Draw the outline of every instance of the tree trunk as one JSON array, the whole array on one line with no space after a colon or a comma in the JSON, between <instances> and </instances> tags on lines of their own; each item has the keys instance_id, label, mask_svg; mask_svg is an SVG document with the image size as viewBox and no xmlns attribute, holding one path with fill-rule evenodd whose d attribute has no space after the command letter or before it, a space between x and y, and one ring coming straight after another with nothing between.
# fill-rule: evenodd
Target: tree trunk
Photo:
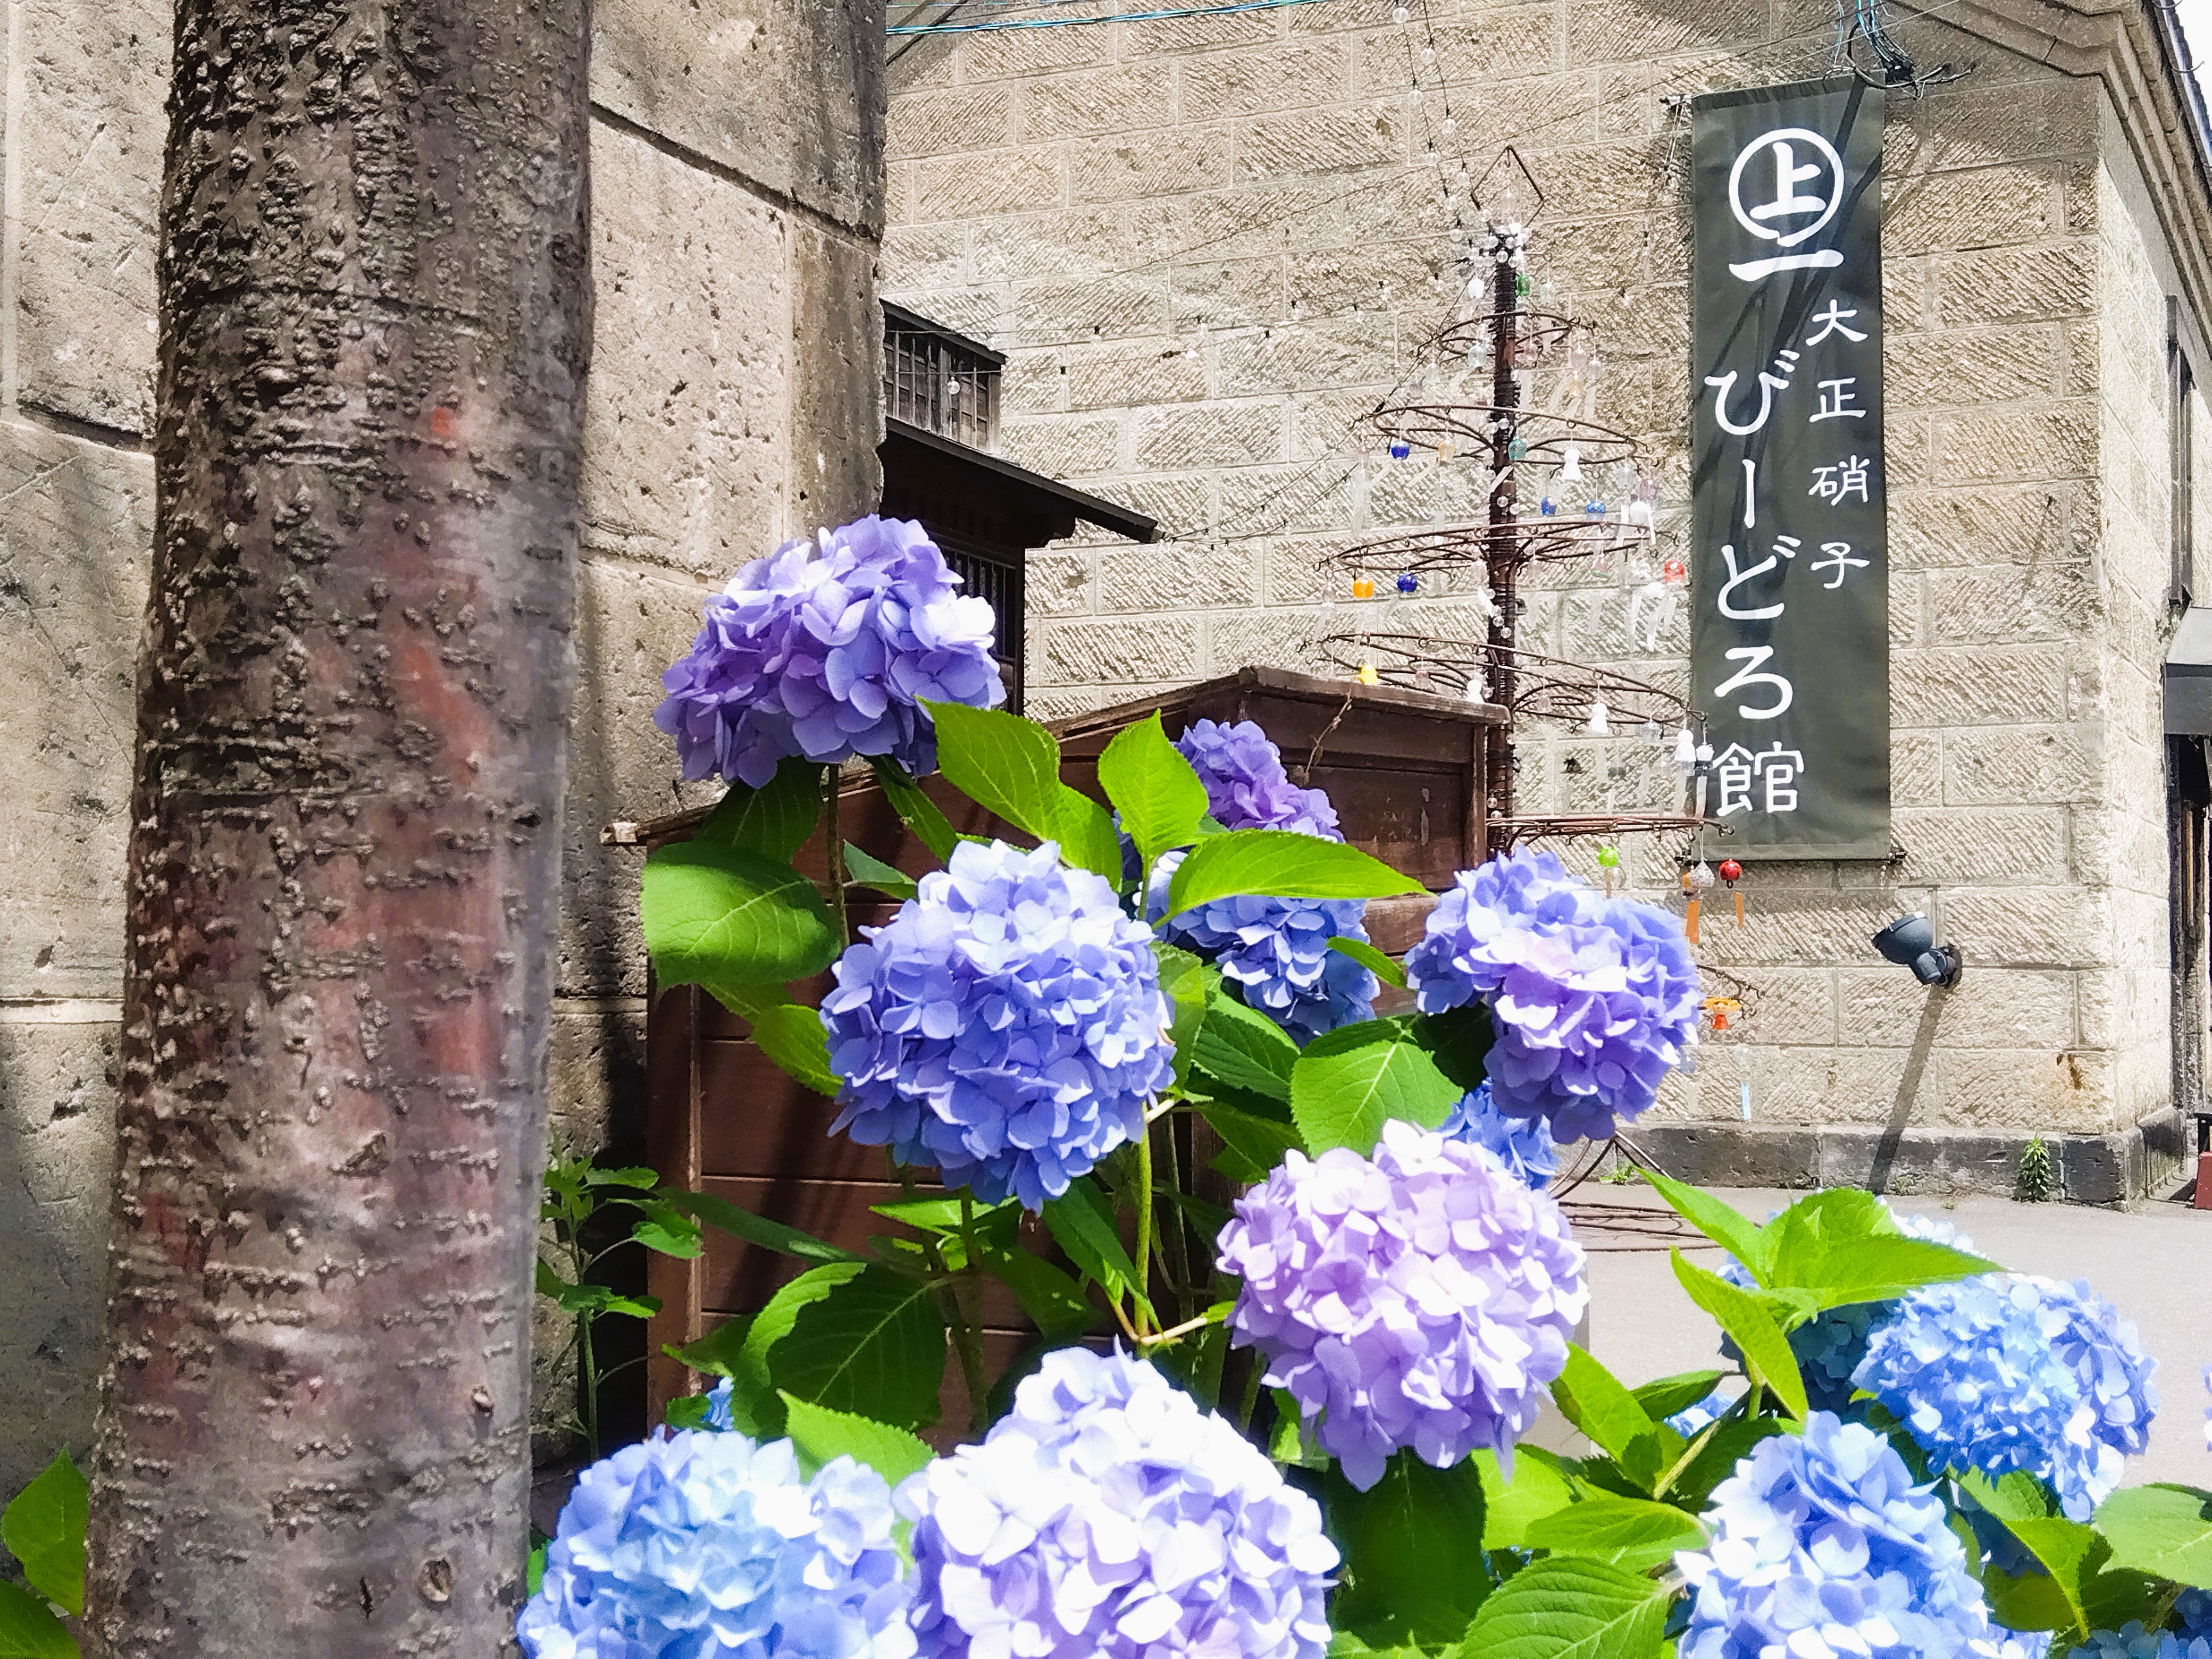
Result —
<instances>
[{"instance_id":1,"label":"tree trunk","mask_svg":"<svg viewBox=\"0 0 2212 1659\"><path fill-rule=\"evenodd\" d=\"M95 1654L307 1659L507 1652L524 1584L532 1280L558 879L582 387L588 345L586 4L574 0L181 0L161 224L157 551L138 684L119 1146L91 1526L88 1629Z\"/></svg>"}]
</instances>

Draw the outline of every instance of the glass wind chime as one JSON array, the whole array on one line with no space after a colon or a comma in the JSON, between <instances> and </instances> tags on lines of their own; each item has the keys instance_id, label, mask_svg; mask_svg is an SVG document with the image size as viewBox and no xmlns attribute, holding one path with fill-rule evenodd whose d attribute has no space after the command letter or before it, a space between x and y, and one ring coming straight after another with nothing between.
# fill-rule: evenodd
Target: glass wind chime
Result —
<instances>
[{"instance_id":1,"label":"glass wind chime","mask_svg":"<svg viewBox=\"0 0 2212 1659\"><path fill-rule=\"evenodd\" d=\"M1663 746L1671 728L1679 769L1700 797L1711 758L1683 703L1655 685L1525 650L1517 641L1521 574L1533 563L1601 558L1620 574L1626 655L1659 651L1673 630L1686 597L1689 571L1680 554L1664 550L1659 527L1660 483L1634 439L1597 419L1602 365L1590 327L1534 304L1526 222L1497 216L1468 248L1468 312L1431 337L1421 378L1370 416L1391 468L1432 455L1440 497L1470 476L1450 464L1487 471L1486 499L1480 519L1439 511L1431 526L1364 541L1331 557L1355 605L1352 626L1321 643L1360 683L1449 692L1504 706L1510 718L1488 736L1488 803L1493 851L1530 835L1599 836L1598 869L1609 891L1620 865L1618 836L1626 830L1687 828L1691 815L1613 811L1610 787L1604 813L1516 818L1514 728L1522 719L1544 718L1571 724L1585 737L1610 738L1624 719ZM1481 641L1444 639L1423 632L1411 599L1448 596L1483 618ZM1548 371L1549 397L1534 401L1538 372Z\"/></svg>"}]
</instances>

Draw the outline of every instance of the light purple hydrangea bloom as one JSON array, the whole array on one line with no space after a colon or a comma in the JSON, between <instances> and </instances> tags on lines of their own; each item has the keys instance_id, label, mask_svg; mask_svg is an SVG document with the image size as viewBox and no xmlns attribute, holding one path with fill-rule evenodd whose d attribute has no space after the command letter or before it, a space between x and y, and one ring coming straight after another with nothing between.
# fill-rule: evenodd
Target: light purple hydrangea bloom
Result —
<instances>
[{"instance_id":1,"label":"light purple hydrangea bloom","mask_svg":"<svg viewBox=\"0 0 2212 1659\"><path fill-rule=\"evenodd\" d=\"M1301 1043L1340 1025L1371 1018L1379 981L1370 970L1328 944L1333 935L1367 941L1363 901L1239 896L1223 898L1176 915L1165 930L1166 941L1192 951L1216 966L1247 1005L1266 1014ZM1158 859L1147 893L1147 918L1158 922L1164 913L1170 882L1186 854L1175 850Z\"/></svg>"},{"instance_id":2,"label":"light purple hydrangea bloom","mask_svg":"<svg viewBox=\"0 0 2212 1659\"><path fill-rule=\"evenodd\" d=\"M1220 723L1201 719L1190 724L1176 744L1206 787L1209 815L1227 829L1279 829L1341 841L1337 814L1323 791L1297 787L1290 781L1277 748L1254 722Z\"/></svg>"},{"instance_id":3,"label":"light purple hydrangea bloom","mask_svg":"<svg viewBox=\"0 0 2212 1659\"><path fill-rule=\"evenodd\" d=\"M2125 1457L2144 1450L2157 1400L2149 1379L2156 1364L2142 1351L2134 1327L2087 1287L2023 1275L1995 1274L1923 1288L1902 1299L1893 1316L1874 1330L1853 1380L1904 1421L1936 1467L1973 1467L1994 1478L2019 1468L2050 1482L2069 1518L2085 1522L2121 1480Z\"/></svg>"},{"instance_id":4,"label":"light purple hydrangea bloom","mask_svg":"<svg viewBox=\"0 0 2212 1659\"><path fill-rule=\"evenodd\" d=\"M2102 1630L2093 1632L2087 1644L2071 1649L2066 1659L2212 1659L2212 1642L2203 1636L2163 1631L2147 1631L2139 1621L2130 1621L2118 1631Z\"/></svg>"},{"instance_id":5,"label":"light purple hydrangea bloom","mask_svg":"<svg viewBox=\"0 0 2212 1659\"><path fill-rule=\"evenodd\" d=\"M865 1145L887 1145L905 1164L939 1167L946 1187L966 1187L990 1204L1012 1194L1035 1211L1142 1128L1146 1102L1173 1079L1172 1052L1150 931L1124 914L1109 884L1092 872L1062 867L1054 842L1028 852L1001 842L963 842L884 927L872 928L834 964L836 985L820 1006L842 1109L832 1127Z\"/></svg>"},{"instance_id":6,"label":"light purple hydrangea bloom","mask_svg":"<svg viewBox=\"0 0 2212 1659\"><path fill-rule=\"evenodd\" d=\"M1080 1347L1054 1351L1016 1389L1012 1410L977 1444L936 1461L900 1489L900 1505L917 1521L911 1540L919 1580L913 1615L924 1659L1321 1659L1330 1641L1324 1601L1340 1553L1323 1533L1319 1507L1220 1416L1206 1412L1149 1364L1121 1352L1105 1357Z\"/></svg>"},{"instance_id":7,"label":"light purple hydrangea bloom","mask_svg":"<svg viewBox=\"0 0 2212 1659\"><path fill-rule=\"evenodd\" d=\"M991 708L1006 696L992 646L994 618L988 600L958 593L960 580L919 523L870 516L820 534L820 544L801 537L746 566L706 607L705 624L685 656L666 671L655 724L676 738L686 778L720 775L757 787L768 784L784 757L836 763L855 757L888 756L916 775L935 769L934 726L920 705L927 700Z\"/></svg>"},{"instance_id":8,"label":"light purple hydrangea bloom","mask_svg":"<svg viewBox=\"0 0 2212 1659\"><path fill-rule=\"evenodd\" d=\"M1945 1659L1997 1654L2007 1632L1993 1626L1961 1544L1946 1524L1945 1507L1929 1486L1915 1486L1905 1464L1882 1435L1823 1411L1809 1415L1802 1435L1778 1435L1762 1441L1712 1492L1705 1518L1713 1541L1706 1551L1681 1553L1675 1559L1694 1592L1688 1623L1678 1644L1681 1659Z\"/></svg>"},{"instance_id":9,"label":"light purple hydrangea bloom","mask_svg":"<svg viewBox=\"0 0 2212 1659\"><path fill-rule=\"evenodd\" d=\"M1405 957L1406 969L1423 1012L1435 1013L1484 998L1489 1004L1496 1036L1486 1065L1497 1106L1510 1115L1545 1117L1559 1141L1601 1139L1650 1107L1667 1072L1685 1063L1696 1040L1700 983L1678 918L1654 906L1603 896L1569 875L1553 854L1522 849L1460 873L1428 917L1424 937Z\"/></svg>"},{"instance_id":10,"label":"light purple hydrangea bloom","mask_svg":"<svg viewBox=\"0 0 2212 1659\"><path fill-rule=\"evenodd\" d=\"M629 1446L585 1470L561 1515L540 1587L518 1619L518 1636L532 1659L909 1659L916 1648L907 1615L912 1595L894 1539L891 1496L880 1475L842 1456L803 1480L790 1441L758 1444L741 1434L683 1431Z\"/></svg>"},{"instance_id":11,"label":"light purple hydrangea bloom","mask_svg":"<svg viewBox=\"0 0 2212 1659\"><path fill-rule=\"evenodd\" d=\"M1505 1115L1497 1109L1487 1079L1463 1097L1438 1130L1444 1137L1484 1146L1498 1157L1504 1167L1533 1191L1544 1192L1559 1168L1557 1150L1547 1120Z\"/></svg>"},{"instance_id":12,"label":"light purple hydrangea bloom","mask_svg":"<svg viewBox=\"0 0 2212 1659\"><path fill-rule=\"evenodd\" d=\"M1240 1200L1219 1240L1219 1267L1243 1280L1231 1319L1233 1342L1258 1349L1269 1362L1264 1382L1289 1390L1355 1487L1371 1488L1394 1452L1407 1447L1432 1465L1448 1468L1484 1446L1504 1457L1536 1417L1548 1385L1565 1367L1568 1341L1588 1302L1583 1256L1554 1201L1522 1186L1489 1151L1391 1120L1371 1160L1340 1147L1311 1160L1296 1150Z\"/></svg>"}]
</instances>

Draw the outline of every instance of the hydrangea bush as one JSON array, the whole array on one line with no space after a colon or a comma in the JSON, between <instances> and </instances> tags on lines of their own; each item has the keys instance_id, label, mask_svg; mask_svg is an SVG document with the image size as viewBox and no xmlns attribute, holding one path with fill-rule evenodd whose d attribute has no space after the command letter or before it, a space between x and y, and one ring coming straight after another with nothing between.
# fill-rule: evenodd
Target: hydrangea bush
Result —
<instances>
[{"instance_id":1,"label":"hydrangea bush","mask_svg":"<svg viewBox=\"0 0 2212 1659\"><path fill-rule=\"evenodd\" d=\"M944 1182L994 1204L1012 1194L1035 1210L1142 1129L1146 1104L1172 1078L1171 1050L1150 930L1125 915L1109 884L1089 871L1066 868L1050 842L1028 853L1002 842L960 844L885 927L868 929L835 963L836 986L821 1004L831 1068L844 1082L832 1131L890 1149L902 1164L939 1168Z\"/></svg>"},{"instance_id":2,"label":"hydrangea bush","mask_svg":"<svg viewBox=\"0 0 2212 1659\"><path fill-rule=\"evenodd\" d=\"M1930 1483L1916 1483L1903 1459L1883 1435L1825 1412L1814 1412L1800 1433L1763 1439L1712 1492L1706 1512L1712 1543L1678 1559L1694 1595L1679 1650L1682 1659L1749 1659L1760 1655L1850 1655L1869 1659L1960 1659L1989 1641L1992 1627L1980 1586Z\"/></svg>"},{"instance_id":3,"label":"hydrangea bush","mask_svg":"<svg viewBox=\"0 0 2212 1659\"><path fill-rule=\"evenodd\" d=\"M879 1474L841 1456L805 1480L789 1440L763 1445L736 1433L677 1431L627 1447L582 1472L545 1557L542 1585L520 1613L517 1633L532 1659L629 1659L629 1655L775 1655L794 1659L910 1659L916 1650L889 1489Z\"/></svg>"},{"instance_id":4,"label":"hydrangea bush","mask_svg":"<svg viewBox=\"0 0 2212 1659\"><path fill-rule=\"evenodd\" d=\"M670 682L680 754L738 781L696 838L647 859L643 923L660 984L697 984L744 1020L762 1053L822 1099L819 1127L885 1149L878 1237L823 1239L708 1195L650 1189L641 1228L691 1217L788 1259L768 1305L677 1352L714 1387L669 1407L670 1429L587 1471L550 1547L522 1632L534 1655L1172 1659L1877 1659L2200 1654L2205 1492L2116 1484L2156 1403L2133 1333L2087 1290L2008 1276L1960 1238L1848 1188L1808 1194L1762 1224L1653 1170L1648 1182L1721 1255L1675 1253L1682 1312L1716 1322L1726 1369L1620 1379L1574 1339L1589 1297L1558 1177L1561 1154L1640 1115L1694 1044L1700 984L1679 922L1662 908L1591 890L1547 854L1518 851L1456 876L1401 969L1361 941L1356 907L1418 886L1344 841L1334 814L1250 725L1132 723L1097 758L1100 801L1066 783L1052 734L1004 712L969 670L981 629L948 611L918 549L880 526L851 527L739 577L727 627ZM865 754L909 838L858 851L854 881L896 902L890 921L848 939L838 900L792 863L828 810L806 766ZM1005 837L963 842L912 776L934 759ZM1572 1460L1530 1443L1547 1413L1587 1443ZM1016 1305L1039 1335L1017 1351L1000 1340Z\"/></svg>"},{"instance_id":5,"label":"hydrangea bush","mask_svg":"<svg viewBox=\"0 0 2212 1659\"><path fill-rule=\"evenodd\" d=\"M1256 1348L1268 1361L1264 1383L1287 1390L1355 1488L1376 1485L1394 1453L1407 1449L1437 1468L1458 1465L1479 1447L1508 1457L1565 1366L1571 1334L1587 1304L1583 1257L1555 1204L1531 1190L1486 1148L1391 1121L1370 1159L1339 1146L1312 1160L1296 1151L1239 1201L1220 1239L1219 1267L1243 1281L1231 1322L1235 1344Z\"/></svg>"},{"instance_id":6,"label":"hydrangea bush","mask_svg":"<svg viewBox=\"0 0 2212 1659\"><path fill-rule=\"evenodd\" d=\"M1487 1061L1496 1109L1516 1116L1544 1118L1560 1142L1602 1138L1650 1107L1663 1076L1686 1062L1696 1038L1700 990L1695 965L1680 926L1670 915L1629 899L1607 897L1569 877L1555 854L1521 850L1459 875L1427 919L1424 937L1406 957L1406 971L1424 1012L1436 1013L1485 1000L1498 1032Z\"/></svg>"},{"instance_id":7,"label":"hydrangea bush","mask_svg":"<svg viewBox=\"0 0 2212 1659\"><path fill-rule=\"evenodd\" d=\"M990 708L1005 701L1004 687L992 647L995 620L988 600L958 593L960 580L919 523L869 516L813 538L798 538L742 571L706 606L704 624L689 653L666 672L655 723L675 738L685 777L717 775L757 787L767 785L785 756L830 763L866 756L887 756L916 775L935 769L933 728L923 706L932 701Z\"/></svg>"},{"instance_id":8,"label":"hydrangea bush","mask_svg":"<svg viewBox=\"0 0 2212 1659\"><path fill-rule=\"evenodd\" d=\"M1036 1659L1138 1659L1173 1655L1240 1656L1240 1659L1321 1659L1330 1639L1325 1602L1340 1552L1323 1533L1320 1507L1229 1421L1206 1410L1152 1365L1121 1352L1106 1358L1077 1346L1049 1353L981 1442L936 1462L901 1491L901 1503L915 1519L913 1547L920 1585L914 1617L923 1656L1035 1656Z\"/></svg>"}]
</instances>

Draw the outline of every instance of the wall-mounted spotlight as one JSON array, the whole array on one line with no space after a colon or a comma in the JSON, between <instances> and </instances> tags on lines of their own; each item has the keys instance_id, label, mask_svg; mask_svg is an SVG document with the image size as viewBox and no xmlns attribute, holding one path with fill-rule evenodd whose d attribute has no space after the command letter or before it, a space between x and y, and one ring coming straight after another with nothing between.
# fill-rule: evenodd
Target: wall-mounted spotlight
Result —
<instances>
[{"instance_id":1,"label":"wall-mounted spotlight","mask_svg":"<svg viewBox=\"0 0 2212 1659\"><path fill-rule=\"evenodd\" d=\"M1958 984L1964 966L1961 953L1954 945L1936 945L1929 921L1924 913L1913 913L1893 921L1871 937L1874 947L1885 960L1910 969L1920 982L1953 989Z\"/></svg>"}]
</instances>

